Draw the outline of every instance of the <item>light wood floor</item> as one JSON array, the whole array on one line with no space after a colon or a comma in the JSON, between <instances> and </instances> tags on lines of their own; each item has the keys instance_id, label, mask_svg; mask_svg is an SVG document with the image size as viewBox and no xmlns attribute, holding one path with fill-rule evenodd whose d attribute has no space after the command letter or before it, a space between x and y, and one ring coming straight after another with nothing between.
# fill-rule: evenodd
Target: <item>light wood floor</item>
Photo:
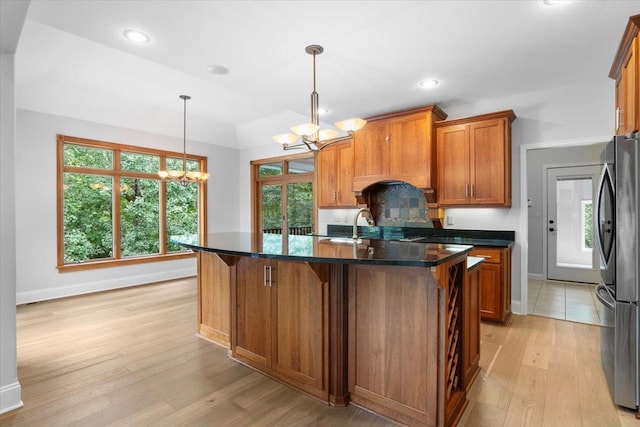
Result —
<instances>
[{"instance_id":1,"label":"light wood floor","mask_svg":"<svg viewBox=\"0 0 640 427\"><path fill-rule=\"evenodd\" d=\"M0 416L0 426L142 426L308 425L327 426L394 425L388 421L355 407L332 408L288 388L228 359L225 350L195 336L196 316L195 278L34 304L18 307L18 374L23 390L24 408ZM600 365L598 327L532 316L514 316L507 327L482 324L482 370L471 391L469 405L461 421L460 426L640 426L631 412L617 410L610 400Z\"/></svg>"}]
</instances>

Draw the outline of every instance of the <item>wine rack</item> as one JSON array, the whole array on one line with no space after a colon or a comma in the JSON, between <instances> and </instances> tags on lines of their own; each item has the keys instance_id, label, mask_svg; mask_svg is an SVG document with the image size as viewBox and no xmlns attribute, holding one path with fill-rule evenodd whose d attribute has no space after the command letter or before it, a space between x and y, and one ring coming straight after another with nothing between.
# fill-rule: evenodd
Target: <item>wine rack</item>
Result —
<instances>
[{"instance_id":1,"label":"wine rack","mask_svg":"<svg viewBox=\"0 0 640 427\"><path fill-rule=\"evenodd\" d=\"M445 346L446 352L445 379L445 400L448 404L457 391L462 391L462 349L461 345L462 331L462 289L464 278L464 263L458 263L451 266L448 273L446 327L446 342Z\"/></svg>"}]
</instances>

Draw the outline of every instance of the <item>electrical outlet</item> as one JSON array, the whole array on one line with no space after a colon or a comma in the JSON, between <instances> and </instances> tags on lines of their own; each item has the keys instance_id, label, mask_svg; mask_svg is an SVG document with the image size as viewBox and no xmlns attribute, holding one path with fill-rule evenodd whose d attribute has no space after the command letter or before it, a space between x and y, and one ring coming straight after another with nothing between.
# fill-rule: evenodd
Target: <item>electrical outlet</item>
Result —
<instances>
[{"instance_id":1,"label":"electrical outlet","mask_svg":"<svg viewBox=\"0 0 640 427\"><path fill-rule=\"evenodd\" d=\"M447 215L446 217L446 221L447 225L454 225L454 216L452 215Z\"/></svg>"}]
</instances>

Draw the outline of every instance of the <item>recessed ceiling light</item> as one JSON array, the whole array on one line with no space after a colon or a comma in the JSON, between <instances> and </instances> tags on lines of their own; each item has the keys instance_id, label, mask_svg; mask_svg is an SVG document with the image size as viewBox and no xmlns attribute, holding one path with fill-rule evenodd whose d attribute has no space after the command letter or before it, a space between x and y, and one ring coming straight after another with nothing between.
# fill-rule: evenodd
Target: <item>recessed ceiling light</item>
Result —
<instances>
[{"instance_id":1,"label":"recessed ceiling light","mask_svg":"<svg viewBox=\"0 0 640 427\"><path fill-rule=\"evenodd\" d=\"M221 65L213 64L207 68L210 73L217 75L225 75L229 73L230 71L228 68Z\"/></svg>"},{"instance_id":2,"label":"recessed ceiling light","mask_svg":"<svg viewBox=\"0 0 640 427\"><path fill-rule=\"evenodd\" d=\"M133 43L140 44L148 43L150 41L150 37L146 34L140 31L131 29L128 29L123 32L124 37L128 40Z\"/></svg>"},{"instance_id":3,"label":"recessed ceiling light","mask_svg":"<svg viewBox=\"0 0 640 427\"><path fill-rule=\"evenodd\" d=\"M438 85L439 83L439 81L434 79L428 79L421 81L420 84L421 87L427 89L432 88Z\"/></svg>"}]
</instances>

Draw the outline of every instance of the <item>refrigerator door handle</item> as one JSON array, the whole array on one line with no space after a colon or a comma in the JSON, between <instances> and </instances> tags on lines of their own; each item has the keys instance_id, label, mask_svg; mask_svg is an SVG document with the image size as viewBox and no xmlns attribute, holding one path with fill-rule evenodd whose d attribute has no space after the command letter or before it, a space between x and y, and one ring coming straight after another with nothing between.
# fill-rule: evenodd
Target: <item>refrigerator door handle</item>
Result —
<instances>
[{"instance_id":1,"label":"refrigerator door handle","mask_svg":"<svg viewBox=\"0 0 640 427\"><path fill-rule=\"evenodd\" d=\"M615 298L614 296L607 286L601 283L595 288L595 294L598 300L606 307L612 310L616 309L615 308Z\"/></svg>"},{"instance_id":2,"label":"refrigerator door handle","mask_svg":"<svg viewBox=\"0 0 640 427\"><path fill-rule=\"evenodd\" d=\"M596 211L597 215L596 228L596 238L601 258L605 266L609 265L612 252L613 240L613 236L609 238L611 239L608 245L605 241L605 237L606 233L612 233L614 229L614 224L606 224L604 218L602 218L603 211L602 210L604 201L605 191L609 192L614 199L615 195L615 189L613 186L610 167L606 162L603 166L603 170L601 175L596 202ZM614 215L612 211L612 219Z\"/></svg>"}]
</instances>

